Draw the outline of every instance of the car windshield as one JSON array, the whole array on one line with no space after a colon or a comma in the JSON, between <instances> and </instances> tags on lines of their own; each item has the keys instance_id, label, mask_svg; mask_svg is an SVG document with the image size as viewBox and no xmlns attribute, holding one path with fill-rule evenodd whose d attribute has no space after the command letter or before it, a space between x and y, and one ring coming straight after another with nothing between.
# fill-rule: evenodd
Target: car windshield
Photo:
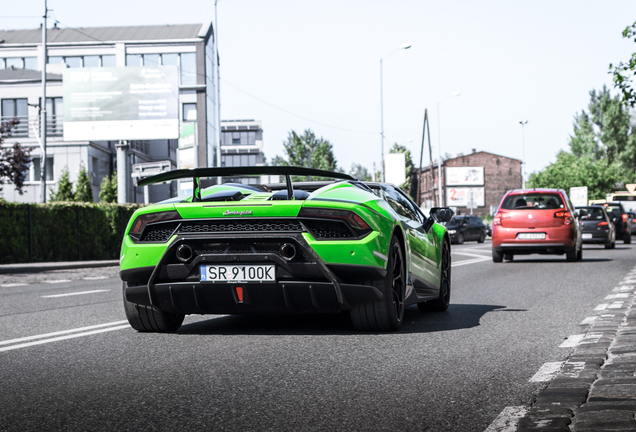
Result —
<instances>
[{"instance_id":1,"label":"car windshield","mask_svg":"<svg viewBox=\"0 0 636 432\"><path fill-rule=\"evenodd\" d=\"M583 220L588 220L592 221L597 220L604 220L605 217L601 208L589 207L583 207L582 210L586 210L587 214L581 216L582 221Z\"/></svg>"},{"instance_id":2,"label":"car windshield","mask_svg":"<svg viewBox=\"0 0 636 432\"><path fill-rule=\"evenodd\" d=\"M563 202L559 194L537 193L530 193L528 194L520 194L508 195L504 201L501 207L508 210L517 209L553 209L564 208Z\"/></svg>"},{"instance_id":3,"label":"car windshield","mask_svg":"<svg viewBox=\"0 0 636 432\"><path fill-rule=\"evenodd\" d=\"M608 213L612 213L613 215L617 217L621 217L623 212L621 208L621 206L613 205L607 205L605 208Z\"/></svg>"},{"instance_id":4,"label":"car windshield","mask_svg":"<svg viewBox=\"0 0 636 432\"><path fill-rule=\"evenodd\" d=\"M450 221L444 224L444 225L448 226L452 226L461 225L465 218L465 216L454 216Z\"/></svg>"}]
</instances>

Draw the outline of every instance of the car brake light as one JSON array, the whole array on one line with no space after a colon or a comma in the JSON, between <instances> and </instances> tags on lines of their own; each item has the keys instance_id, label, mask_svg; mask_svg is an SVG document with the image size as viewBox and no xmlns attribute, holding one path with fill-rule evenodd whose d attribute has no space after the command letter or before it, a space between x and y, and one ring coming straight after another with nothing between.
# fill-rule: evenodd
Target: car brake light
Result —
<instances>
[{"instance_id":1,"label":"car brake light","mask_svg":"<svg viewBox=\"0 0 636 432\"><path fill-rule=\"evenodd\" d=\"M507 213L498 212L495 216L493 221L493 225L501 225L502 223L502 219L510 219L511 217L511 215Z\"/></svg>"},{"instance_id":2,"label":"car brake light","mask_svg":"<svg viewBox=\"0 0 636 432\"><path fill-rule=\"evenodd\" d=\"M564 223L567 225L571 224L572 220L571 215L569 211L559 211L554 214L555 219L556 218L565 218Z\"/></svg>"},{"instance_id":3,"label":"car brake light","mask_svg":"<svg viewBox=\"0 0 636 432\"><path fill-rule=\"evenodd\" d=\"M623 212L622 217L623 222L627 222L628 220L628 215L624 213Z\"/></svg>"},{"instance_id":4,"label":"car brake light","mask_svg":"<svg viewBox=\"0 0 636 432\"><path fill-rule=\"evenodd\" d=\"M133 223L129 234L140 235L146 225L150 223L161 222L172 220L182 219L177 211L164 211L166 212L161 212L145 214L138 216Z\"/></svg>"},{"instance_id":5,"label":"car brake light","mask_svg":"<svg viewBox=\"0 0 636 432\"><path fill-rule=\"evenodd\" d=\"M608 224L608 222L604 221L599 223L598 222L598 226L607 226Z\"/></svg>"},{"instance_id":6,"label":"car brake light","mask_svg":"<svg viewBox=\"0 0 636 432\"><path fill-rule=\"evenodd\" d=\"M299 217L314 217L340 220L348 222L352 227L358 230L371 230L370 226L363 218L353 211L323 208L307 207L303 207L299 213Z\"/></svg>"}]
</instances>

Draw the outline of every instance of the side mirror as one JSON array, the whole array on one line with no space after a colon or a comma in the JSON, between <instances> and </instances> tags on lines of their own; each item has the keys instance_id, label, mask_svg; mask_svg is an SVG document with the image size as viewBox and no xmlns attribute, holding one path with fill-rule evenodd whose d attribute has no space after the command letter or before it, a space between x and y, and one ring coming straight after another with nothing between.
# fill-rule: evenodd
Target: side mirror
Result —
<instances>
[{"instance_id":1,"label":"side mirror","mask_svg":"<svg viewBox=\"0 0 636 432\"><path fill-rule=\"evenodd\" d=\"M444 207L433 207L430 211L430 217L434 219L434 221L442 223L443 222L449 222L453 217L455 213L450 208Z\"/></svg>"}]
</instances>

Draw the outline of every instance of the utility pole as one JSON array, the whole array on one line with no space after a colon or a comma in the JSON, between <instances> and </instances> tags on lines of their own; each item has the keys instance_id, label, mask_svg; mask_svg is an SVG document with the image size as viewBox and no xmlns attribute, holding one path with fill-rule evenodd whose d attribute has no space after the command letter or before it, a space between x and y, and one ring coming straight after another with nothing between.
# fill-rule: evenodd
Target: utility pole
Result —
<instances>
[{"instance_id":1,"label":"utility pole","mask_svg":"<svg viewBox=\"0 0 636 432\"><path fill-rule=\"evenodd\" d=\"M218 50L218 19L217 6L218 0L215 0L214 7L215 5L214 43L214 52L216 56L215 60L216 62L216 72L217 84L216 88L217 92L216 97L216 112L218 133L216 161L216 166L221 168L221 135L222 137L220 114L220 64ZM217 179L217 184L221 184L222 179L219 175Z\"/></svg>"},{"instance_id":2,"label":"utility pole","mask_svg":"<svg viewBox=\"0 0 636 432\"><path fill-rule=\"evenodd\" d=\"M41 175L41 191L40 202L45 203L46 201L46 169L47 147L47 137L46 133L47 129L46 92L46 76L47 54L47 0L44 0L44 11L42 29L43 60L42 71L42 93L40 115L42 153L41 158L40 177Z\"/></svg>"},{"instance_id":3,"label":"utility pole","mask_svg":"<svg viewBox=\"0 0 636 432\"><path fill-rule=\"evenodd\" d=\"M528 120L520 120L519 123L521 124L522 128L522 162L521 167L522 185L522 189L525 189L525 175L524 170L525 172L525 126L528 122Z\"/></svg>"},{"instance_id":4,"label":"utility pole","mask_svg":"<svg viewBox=\"0 0 636 432\"><path fill-rule=\"evenodd\" d=\"M117 152L117 184L118 188L117 199L118 204L125 204L127 201L127 167L128 163L127 159L128 153L128 142L121 140L116 144Z\"/></svg>"}]
</instances>

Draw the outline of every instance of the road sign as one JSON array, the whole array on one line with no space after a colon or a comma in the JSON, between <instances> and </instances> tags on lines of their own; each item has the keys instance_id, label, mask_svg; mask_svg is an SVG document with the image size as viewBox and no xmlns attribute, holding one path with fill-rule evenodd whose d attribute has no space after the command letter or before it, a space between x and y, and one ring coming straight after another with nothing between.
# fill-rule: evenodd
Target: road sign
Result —
<instances>
[{"instance_id":1,"label":"road sign","mask_svg":"<svg viewBox=\"0 0 636 432\"><path fill-rule=\"evenodd\" d=\"M585 186L581 187L574 187L570 188L569 196L572 203L575 207L585 206L588 205L588 188Z\"/></svg>"}]
</instances>

